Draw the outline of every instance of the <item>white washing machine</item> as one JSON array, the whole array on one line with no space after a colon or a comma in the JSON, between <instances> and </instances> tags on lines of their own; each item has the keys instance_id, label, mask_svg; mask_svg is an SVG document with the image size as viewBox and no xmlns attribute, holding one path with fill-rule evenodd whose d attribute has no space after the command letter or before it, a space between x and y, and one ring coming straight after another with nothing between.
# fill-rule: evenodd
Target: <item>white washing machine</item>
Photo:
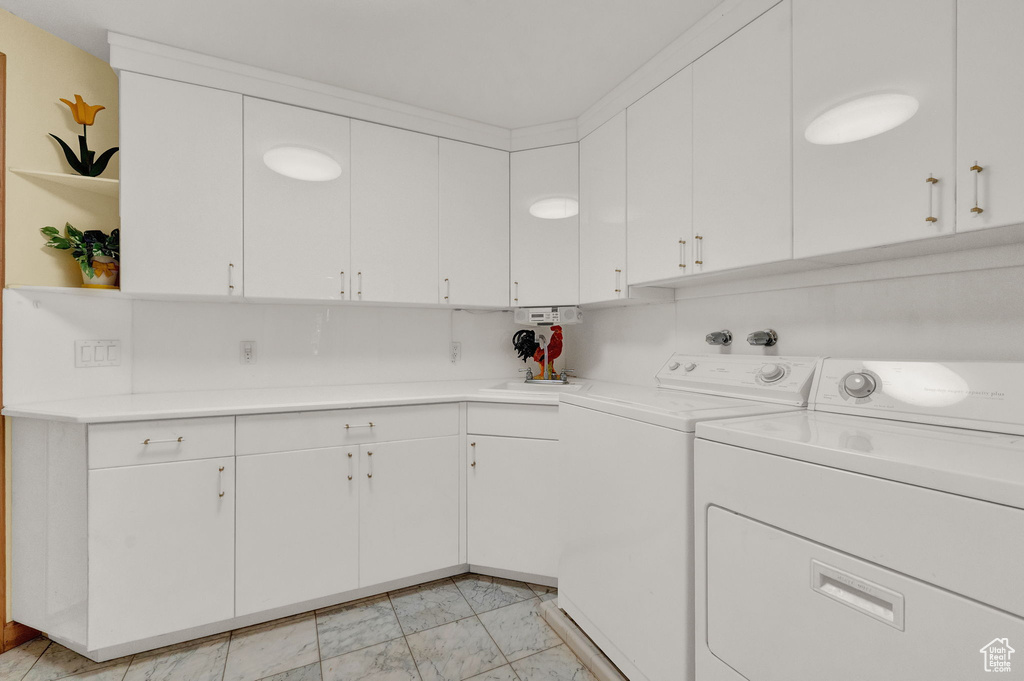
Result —
<instances>
[{"instance_id":1,"label":"white washing machine","mask_svg":"<svg viewBox=\"0 0 1024 681\"><path fill-rule=\"evenodd\" d=\"M820 366L809 411L699 424L695 458L697 677L698 681L959 681L1024 678L1024 363L927 363L827 359Z\"/></svg>"},{"instance_id":2,"label":"white washing machine","mask_svg":"<svg viewBox=\"0 0 1024 681\"><path fill-rule=\"evenodd\" d=\"M561 459L559 478L563 551L559 572L559 604L631 681L691 681L693 677L693 512L692 479L694 431L697 423L709 419L795 411L806 406L816 359L673 355L657 374L658 389L596 383L586 392L560 395Z\"/></svg>"}]
</instances>

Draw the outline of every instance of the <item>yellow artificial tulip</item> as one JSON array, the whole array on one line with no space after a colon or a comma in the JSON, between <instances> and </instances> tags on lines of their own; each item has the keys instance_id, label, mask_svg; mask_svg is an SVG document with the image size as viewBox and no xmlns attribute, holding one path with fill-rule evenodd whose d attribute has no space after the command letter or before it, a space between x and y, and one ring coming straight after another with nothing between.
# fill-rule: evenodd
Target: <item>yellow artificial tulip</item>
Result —
<instances>
[{"instance_id":1,"label":"yellow artificial tulip","mask_svg":"<svg viewBox=\"0 0 1024 681\"><path fill-rule=\"evenodd\" d=\"M74 103L62 98L60 100L68 106L71 111L76 123L87 126L93 125L97 112L106 108L100 105L90 106L86 103L80 95L76 94Z\"/></svg>"}]
</instances>

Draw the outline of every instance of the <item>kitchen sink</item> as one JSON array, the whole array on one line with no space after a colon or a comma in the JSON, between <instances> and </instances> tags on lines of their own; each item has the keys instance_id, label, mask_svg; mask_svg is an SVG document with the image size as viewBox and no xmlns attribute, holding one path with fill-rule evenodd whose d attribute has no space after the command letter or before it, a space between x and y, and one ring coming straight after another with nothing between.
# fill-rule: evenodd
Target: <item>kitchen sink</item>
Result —
<instances>
[{"instance_id":1,"label":"kitchen sink","mask_svg":"<svg viewBox=\"0 0 1024 681\"><path fill-rule=\"evenodd\" d=\"M531 393L547 393L570 392L579 391L588 387L586 384L577 382L565 384L555 383L551 384L527 383L521 379L499 383L498 385L488 388L482 388L480 392L489 392L506 393L510 392Z\"/></svg>"}]
</instances>

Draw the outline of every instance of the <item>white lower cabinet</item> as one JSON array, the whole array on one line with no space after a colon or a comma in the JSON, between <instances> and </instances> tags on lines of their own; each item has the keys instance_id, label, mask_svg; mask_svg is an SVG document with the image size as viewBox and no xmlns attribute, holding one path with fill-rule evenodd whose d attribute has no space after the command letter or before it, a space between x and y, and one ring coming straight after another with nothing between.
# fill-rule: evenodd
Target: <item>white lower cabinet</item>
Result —
<instances>
[{"instance_id":1,"label":"white lower cabinet","mask_svg":"<svg viewBox=\"0 0 1024 681\"><path fill-rule=\"evenodd\" d=\"M234 533L235 527L234 456L199 460L101 469L88 472L88 633L90 649L98 649L233 618L234 614Z\"/></svg>"},{"instance_id":2,"label":"white lower cabinet","mask_svg":"<svg viewBox=\"0 0 1024 681\"><path fill-rule=\"evenodd\" d=\"M358 587L359 487L356 471L358 447L318 449L238 456L237 468L235 616L239 616L353 590Z\"/></svg>"},{"instance_id":3,"label":"white lower cabinet","mask_svg":"<svg viewBox=\"0 0 1024 681\"><path fill-rule=\"evenodd\" d=\"M471 435L469 439L467 496L468 504L468 560L472 567L497 568L535 575L553 577L557 575L559 555L558 525L551 520L557 516L553 507L558 496L555 472L559 444L557 440Z\"/></svg>"},{"instance_id":4,"label":"white lower cabinet","mask_svg":"<svg viewBox=\"0 0 1024 681\"><path fill-rule=\"evenodd\" d=\"M359 585L367 586L459 564L459 437L450 437L368 444L360 447L359 538Z\"/></svg>"}]
</instances>

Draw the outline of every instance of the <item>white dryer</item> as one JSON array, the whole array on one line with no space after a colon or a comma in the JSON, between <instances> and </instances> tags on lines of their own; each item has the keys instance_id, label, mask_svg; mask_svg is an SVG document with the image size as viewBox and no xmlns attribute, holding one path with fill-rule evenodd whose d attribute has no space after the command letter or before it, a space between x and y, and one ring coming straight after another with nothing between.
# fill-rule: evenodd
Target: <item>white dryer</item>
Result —
<instances>
[{"instance_id":1,"label":"white dryer","mask_svg":"<svg viewBox=\"0 0 1024 681\"><path fill-rule=\"evenodd\" d=\"M561 456L559 479L563 552L559 572L559 605L582 628L631 681L693 681L693 532L692 461L695 426L704 420L800 410L806 406L816 359L673 355L657 374L658 388L594 383L586 393L563 393L560 398Z\"/></svg>"},{"instance_id":2,"label":"white dryer","mask_svg":"<svg viewBox=\"0 0 1024 681\"><path fill-rule=\"evenodd\" d=\"M1024 678L1024 363L927 363L827 359L819 370L809 411L698 424L695 463L697 677L698 681L959 681Z\"/></svg>"}]
</instances>

